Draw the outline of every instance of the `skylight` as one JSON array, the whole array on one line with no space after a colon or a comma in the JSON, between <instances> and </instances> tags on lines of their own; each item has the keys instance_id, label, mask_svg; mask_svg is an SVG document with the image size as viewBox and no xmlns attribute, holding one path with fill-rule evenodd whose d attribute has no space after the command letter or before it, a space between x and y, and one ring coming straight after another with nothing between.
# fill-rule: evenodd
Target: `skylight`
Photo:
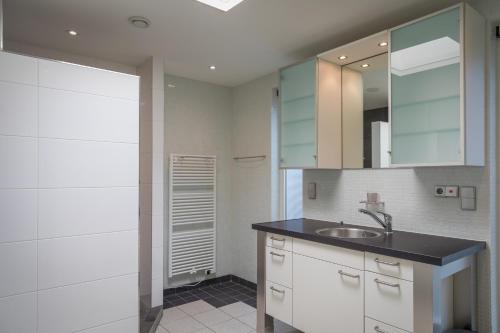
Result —
<instances>
[{"instance_id":1,"label":"skylight","mask_svg":"<svg viewBox=\"0 0 500 333\"><path fill-rule=\"evenodd\" d=\"M399 76L403 76L457 63L460 61L460 46L458 42L448 37L443 37L438 39L393 52L391 55L391 72Z\"/></svg>"},{"instance_id":2,"label":"skylight","mask_svg":"<svg viewBox=\"0 0 500 333\"><path fill-rule=\"evenodd\" d=\"M226 12L228 11L240 3L245 0L196 0L198 1L205 4L218 9Z\"/></svg>"}]
</instances>

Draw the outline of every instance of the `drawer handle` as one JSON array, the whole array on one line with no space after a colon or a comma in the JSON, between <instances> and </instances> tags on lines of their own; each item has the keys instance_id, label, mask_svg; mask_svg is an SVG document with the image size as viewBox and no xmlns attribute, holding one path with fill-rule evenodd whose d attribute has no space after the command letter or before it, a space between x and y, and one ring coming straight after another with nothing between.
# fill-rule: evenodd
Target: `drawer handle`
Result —
<instances>
[{"instance_id":1,"label":"drawer handle","mask_svg":"<svg viewBox=\"0 0 500 333\"><path fill-rule=\"evenodd\" d=\"M273 237L272 235L270 238L272 241L272 242L276 241L278 242L282 242L284 244L286 239L284 238L281 239Z\"/></svg>"},{"instance_id":2,"label":"drawer handle","mask_svg":"<svg viewBox=\"0 0 500 333\"><path fill-rule=\"evenodd\" d=\"M270 289L271 291L279 293L284 295L285 294L285 290L281 290L274 288L276 287L271 286Z\"/></svg>"},{"instance_id":3,"label":"drawer handle","mask_svg":"<svg viewBox=\"0 0 500 333\"><path fill-rule=\"evenodd\" d=\"M375 278L374 281L375 283L385 285L390 287L399 288L400 286L400 284L396 283L391 283L380 280L377 278Z\"/></svg>"},{"instance_id":4,"label":"drawer handle","mask_svg":"<svg viewBox=\"0 0 500 333\"><path fill-rule=\"evenodd\" d=\"M273 257L274 256L285 258L285 255L284 254L280 254L272 251L268 253L270 253Z\"/></svg>"},{"instance_id":5,"label":"drawer handle","mask_svg":"<svg viewBox=\"0 0 500 333\"><path fill-rule=\"evenodd\" d=\"M376 332L381 333L388 333L388 332L379 328L379 326L375 326L374 329Z\"/></svg>"},{"instance_id":6,"label":"drawer handle","mask_svg":"<svg viewBox=\"0 0 500 333\"><path fill-rule=\"evenodd\" d=\"M341 276L345 276L358 279L359 277L360 279L360 275L356 275L344 272L341 270L338 271L338 272Z\"/></svg>"},{"instance_id":7,"label":"drawer handle","mask_svg":"<svg viewBox=\"0 0 500 333\"><path fill-rule=\"evenodd\" d=\"M392 266L400 266L400 262L391 262L380 260L379 258L375 258L374 261L379 264L382 264Z\"/></svg>"}]
</instances>

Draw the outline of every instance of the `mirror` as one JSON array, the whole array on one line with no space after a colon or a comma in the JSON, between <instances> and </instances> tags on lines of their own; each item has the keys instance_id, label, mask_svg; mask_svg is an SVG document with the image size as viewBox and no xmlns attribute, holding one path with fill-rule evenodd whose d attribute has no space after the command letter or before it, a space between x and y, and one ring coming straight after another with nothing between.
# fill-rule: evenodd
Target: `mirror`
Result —
<instances>
[{"instance_id":1,"label":"mirror","mask_svg":"<svg viewBox=\"0 0 500 333\"><path fill-rule=\"evenodd\" d=\"M358 169L365 168L386 168L390 165L389 144L388 79L388 54L384 53L373 57L342 66L342 115L343 137L343 169L354 168Z\"/></svg>"},{"instance_id":2,"label":"mirror","mask_svg":"<svg viewBox=\"0 0 500 333\"><path fill-rule=\"evenodd\" d=\"M390 139L389 134L388 63L388 31L378 33L328 51L319 55L320 58L340 66L342 70L342 139L343 169L382 168L388 168L390 164L390 154L389 149Z\"/></svg>"}]
</instances>

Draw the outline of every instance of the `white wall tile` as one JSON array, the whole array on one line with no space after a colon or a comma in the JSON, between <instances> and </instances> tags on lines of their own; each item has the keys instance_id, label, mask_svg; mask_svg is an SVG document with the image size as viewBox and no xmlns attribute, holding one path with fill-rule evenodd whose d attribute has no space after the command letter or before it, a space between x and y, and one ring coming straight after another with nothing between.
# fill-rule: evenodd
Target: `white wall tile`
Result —
<instances>
[{"instance_id":1,"label":"white wall tile","mask_svg":"<svg viewBox=\"0 0 500 333\"><path fill-rule=\"evenodd\" d=\"M152 247L163 247L164 241L163 243L164 225L164 216L162 215L153 215L152 218Z\"/></svg>"},{"instance_id":2,"label":"white wall tile","mask_svg":"<svg viewBox=\"0 0 500 333\"><path fill-rule=\"evenodd\" d=\"M161 277L152 279L151 294L151 305L152 307L161 306L163 305L163 275L161 275Z\"/></svg>"},{"instance_id":3,"label":"white wall tile","mask_svg":"<svg viewBox=\"0 0 500 333\"><path fill-rule=\"evenodd\" d=\"M107 324L93 328L80 331L78 333L137 333L139 330L139 321L138 317L130 318Z\"/></svg>"},{"instance_id":4,"label":"white wall tile","mask_svg":"<svg viewBox=\"0 0 500 333\"><path fill-rule=\"evenodd\" d=\"M162 273L163 267L163 247L152 247L152 279L154 279L159 278L163 276L163 271Z\"/></svg>"},{"instance_id":5,"label":"white wall tile","mask_svg":"<svg viewBox=\"0 0 500 333\"><path fill-rule=\"evenodd\" d=\"M36 275L37 273L36 258L37 253L36 248L36 241L31 241L27 242L21 242L0 244L0 297L9 296L17 294L24 293L36 290Z\"/></svg>"},{"instance_id":6,"label":"white wall tile","mask_svg":"<svg viewBox=\"0 0 500 333\"><path fill-rule=\"evenodd\" d=\"M138 272L138 231L126 231L122 232L85 236L70 237L42 240L38 244L38 288L43 289L124 275Z\"/></svg>"},{"instance_id":7,"label":"white wall tile","mask_svg":"<svg viewBox=\"0 0 500 333\"><path fill-rule=\"evenodd\" d=\"M64 287L38 291L38 333L66 333L91 328L111 322L132 317L138 315L138 275L120 277Z\"/></svg>"},{"instance_id":8,"label":"white wall tile","mask_svg":"<svg viewBox=\"0 0 500 333\"><path fill-rule=\"evenodd\" d=\"M0 243L5 242L10 242L28 240L32 240L36 238L37 205L37 193L35 189L22 189L20 190L14 189L8 190L0 190Z\"/></svg>"},{"instance_id":9,"label":"white wall tile","mask_svg":"<svg viewBox=\"0 0 500 333\"><path fill-rule=\"evenodd\" d=\"M4 298L0 298L0 332L5 333L35 333L36 331L37 320L36 315L36 293L28 293Z\"/></svg>"},{"instance_id":10,"label":"white wall tile","mask_svg":"<svg viewBox=\"0 0 500 333\"><path fill-rule=\"evenodd\" d=\"M0 134L27 136L36 136L37 132L37 87L35 86L0 81Z\"/></svg>"},{"instance_id":11,"label":"white wall tile","mask_svg":"<svg viewBox=\"0 0 500 333\"><path fill-rule=\"evenodd\" d=\"M39 136L46 137L106 141L138 143L139 133L138 101L134 101L75 92L44 88L40 88L39 95Z\"/></svg>"},{"instance_id":12,"label":"white wall tile","mask_svg":"<svg viewBox=\"0 0 500 333\"><path fill-rule=\"evenodd\" d=\"M45 60L39 60L39 82L40 86L88 93L113 97L138 100L139 92L139 78L135 76L71 64Z\"/></svg>"},{"instance_id":13,"label":"white wall tile","mask_svg":"<svg viewBox=\"0 0 500 333\"><path fill-rule=\"evenodd\" d=\"M37 184L37 150L36 139L32 138L5 136L0 136L0 155L2 158L0 165L0 188L35 188Z\"/></svg>"},{"instance_id":14,"label":"white wall tile","mask_svg":"<svg viewBox=\"0 0 500 333\"><path fill-rule=\"evenodd\" d=\"M138 186L138 145L134 144L99 142L90 142L69 140L39 139L39 185L43 188L66 187L99 187L122 186Z\"/></svg>"},{"instance_id":15,"label":"white wall tile","mask_svg":"<svg viewBox=\"0 0 500 333\"><path fill-rule=\"evenodd\" d=\"M0 52L0 80L35 85L37 84L37 60L34 58L19 55L6 52Z\"/></svg>"},{"instance_id":16,"label":"white wall tile","mask_svg":"<svg viewBox=\"0 0 500 333\"><path fill-rule=\"evenodd\" d=\"M38 237L47 238L129 230L138 229L138 187L124 187L122 188L82 188L60 189L45 189L39 190L39 204Z\"/></svg>"}]
</instances>

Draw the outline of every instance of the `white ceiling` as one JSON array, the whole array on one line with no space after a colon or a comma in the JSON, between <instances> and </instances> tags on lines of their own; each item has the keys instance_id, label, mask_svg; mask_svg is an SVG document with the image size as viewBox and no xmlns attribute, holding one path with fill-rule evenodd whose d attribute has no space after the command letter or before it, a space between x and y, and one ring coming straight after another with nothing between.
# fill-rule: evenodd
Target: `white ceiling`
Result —
<instances>
[{"instance_id":1,"label":"white ceiling","mask_svg":"<svg viewBox=\"0 0 500 333\"><path fill-rule=\"evenodd\" d=\"M5 28L7 40L88 56L135 66L141 63L151 54L163 57L167 73L229 86L234 86L272 72L282 67L316 54L458 2L453 0L246 0L226 13L193 0L4 0L6 24ZM127 17L139 14L150 19L153 25L148 29L136 29L127 22ZM77 38L70 38L64 31L70 28L76 29L80 34ZM216 72L207 69L212 63L217 66Z\"/></svg>"}]
</instances>

